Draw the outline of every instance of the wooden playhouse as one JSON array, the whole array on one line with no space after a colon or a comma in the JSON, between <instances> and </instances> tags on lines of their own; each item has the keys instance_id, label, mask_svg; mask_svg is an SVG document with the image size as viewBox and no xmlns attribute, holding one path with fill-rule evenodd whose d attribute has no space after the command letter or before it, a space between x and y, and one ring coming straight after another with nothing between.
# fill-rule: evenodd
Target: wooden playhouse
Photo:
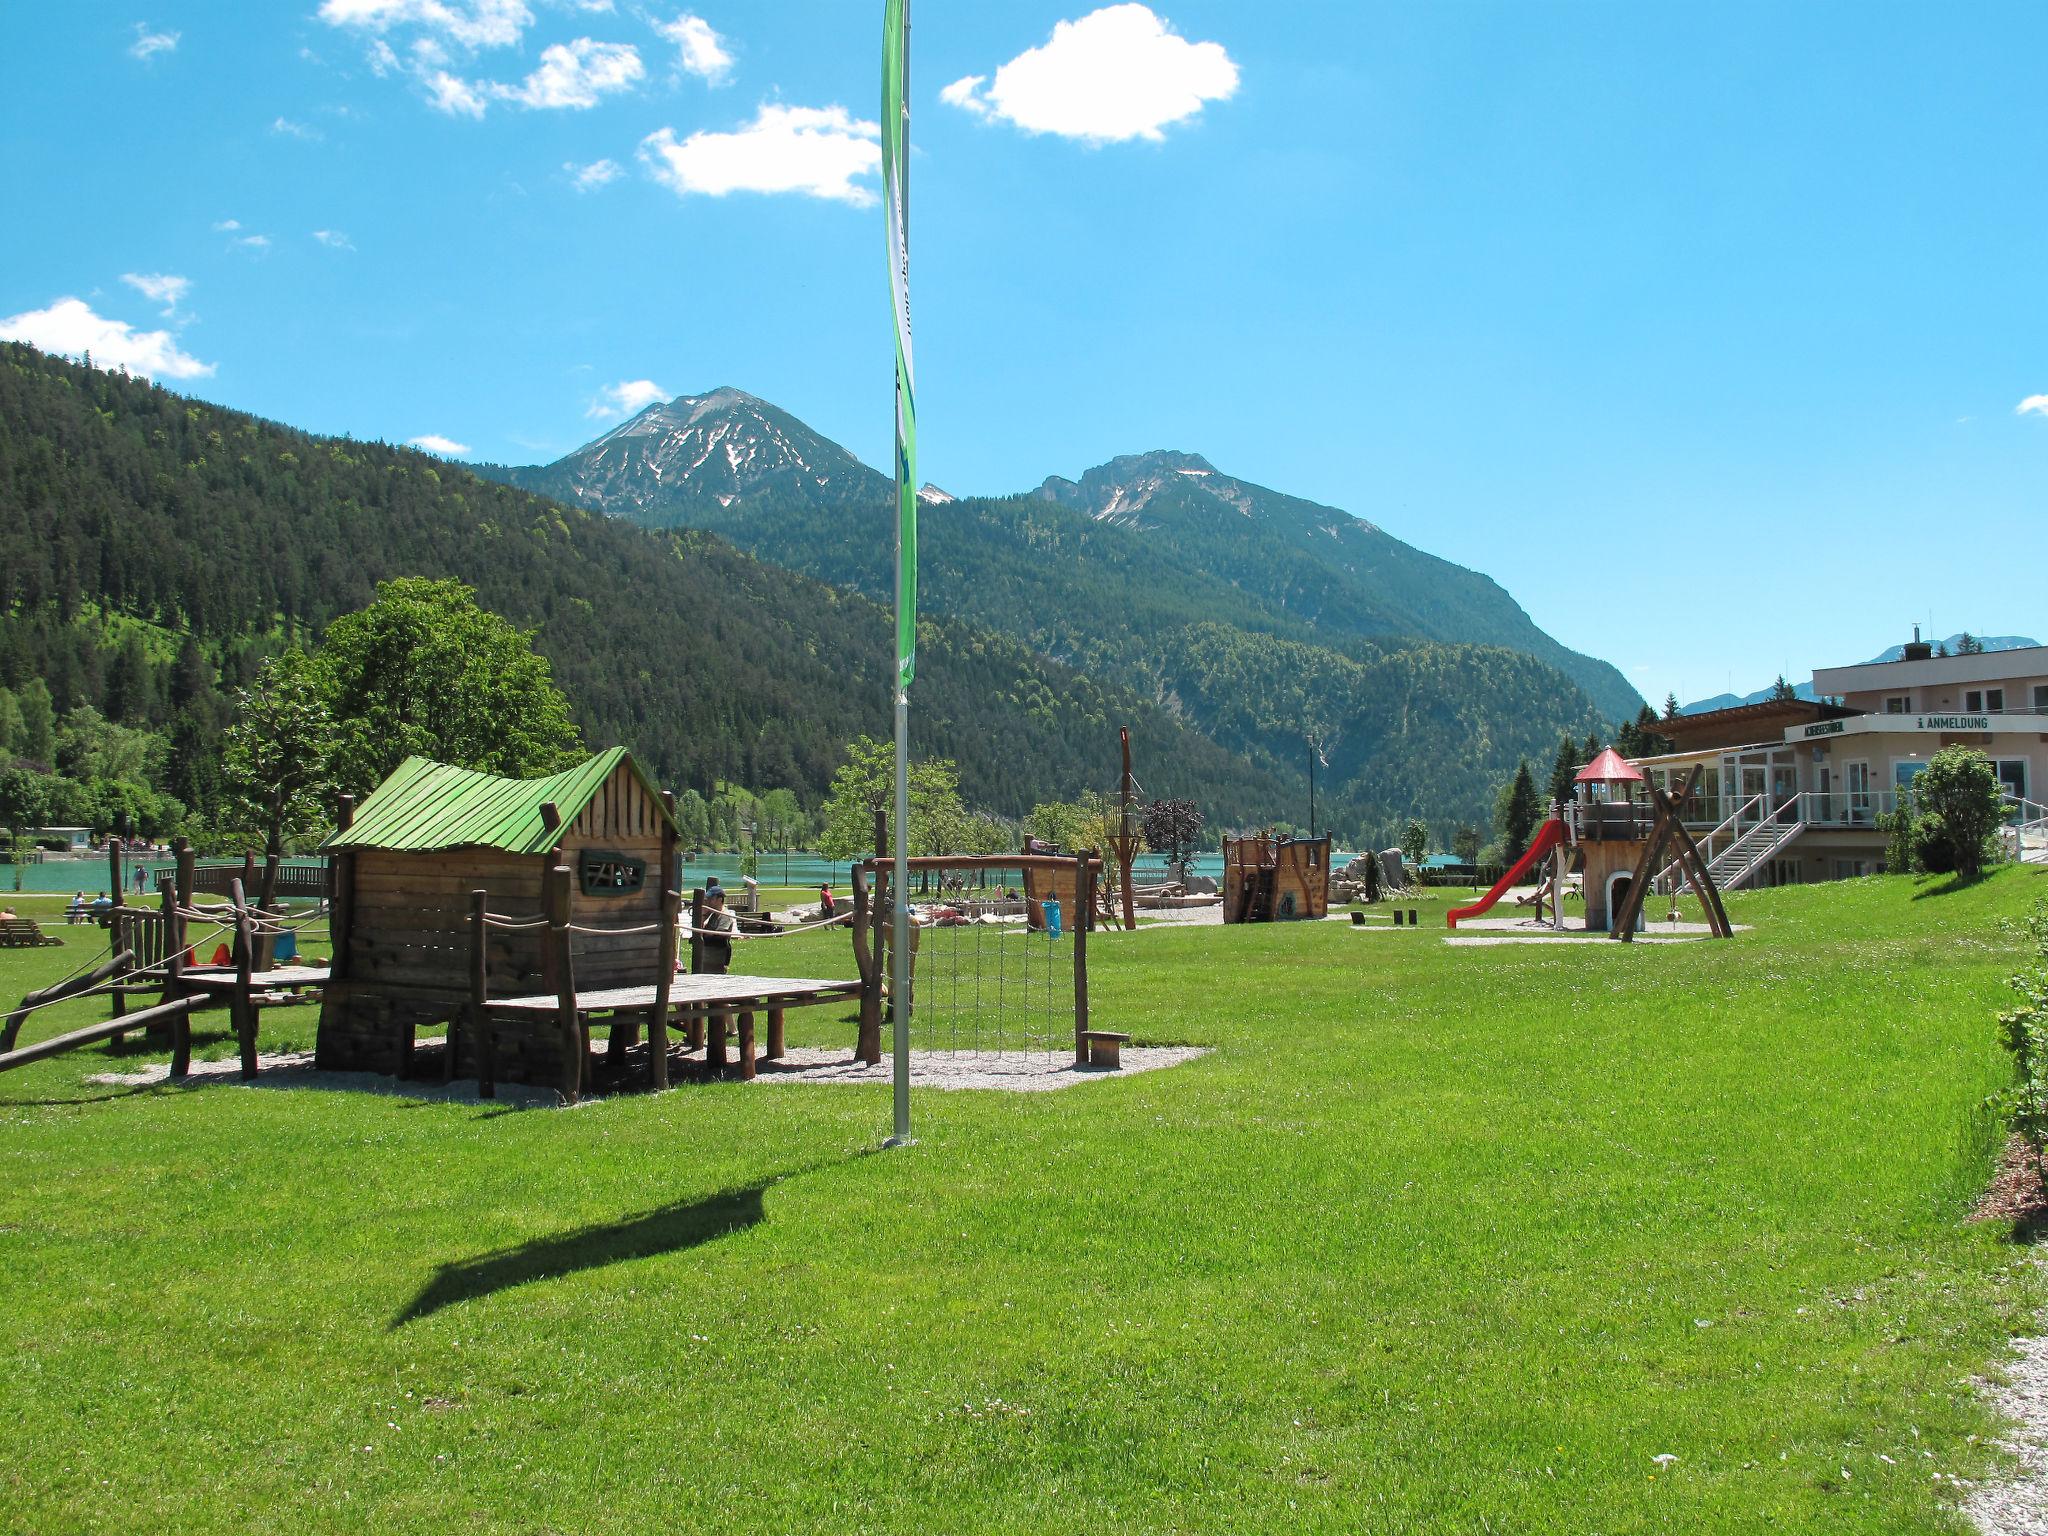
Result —
<instances>
[{"instance_id":1,"label":"wooden playhouse","mask_svg":"<svg viewBox=\"0 0 2048 1536\"><path fill-rule=\"evenodd\" d=\"M1233 923L1323 918L1327 914L1332 844L1330 837L1295 839L1264 833L1252 837L1224 839L1223 921Z\"/></svg>"},{"instance_id":2,"label":"wooden playhouse","mask_svg":"<svg viewBox=\"0 0 2048 1536\"><path fill-rule=\"evenodd\" d=\"M575 988L580 990L650 985L660 965L662 900L677 880L677 829L671 808L622 748L613 748L552 777L516 781L410 757L350 814L323 849L333 857L333 970L323 1001L317 1044L318 1068L408 1075L421 1026L461 1020L471 993L472 892L485 891L489 916L526 926L492 925L485 951L491 996L550 992L559 978L544 916L568 922ZM548 1083L564 1079L566 1046L559 1033L541 1029L492 1034L497 1080ZM477 1043L454 1028L454 1074L474 1075ZM559 865L569 876L549 878Z\"/></svg>"}]
</instances>

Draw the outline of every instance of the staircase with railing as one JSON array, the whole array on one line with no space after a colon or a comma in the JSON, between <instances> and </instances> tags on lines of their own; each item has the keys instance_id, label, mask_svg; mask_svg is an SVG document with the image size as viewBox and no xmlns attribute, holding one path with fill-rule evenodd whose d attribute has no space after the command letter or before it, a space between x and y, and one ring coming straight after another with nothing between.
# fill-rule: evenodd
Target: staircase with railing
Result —
<instances>
[{"instance_id":1,"label":"staircase with railing","mask_svg":"<svg viewBox=\"0 0 2048 1536\"><path fill-rule=\"evenodd\" d=\"M2002 838L2008 857L2021 864L2048 865L2048 806L2007 793L2009 820L2002 832Z\"/></svg>"},{"instance_id":2,"label":"staircase with railing","mask_svg":"<svg viewBox=\"0 0 2048 1536\"><path fill-rule=\"evenodd\" d=\"M1803 796L1790 796L1746 829L1708 862L1708 872L1719 891L1739 890L1776 856L1806 831L1807 823L1801 813Z\"/></svg>"}]
</instances>

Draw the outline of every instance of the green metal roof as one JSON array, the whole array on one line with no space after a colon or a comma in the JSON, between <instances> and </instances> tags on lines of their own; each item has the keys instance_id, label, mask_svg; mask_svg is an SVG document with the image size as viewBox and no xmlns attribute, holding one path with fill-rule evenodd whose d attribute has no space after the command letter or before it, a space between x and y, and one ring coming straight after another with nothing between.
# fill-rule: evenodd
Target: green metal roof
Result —
<instances>
[{"instance_id":1,"label":"green metal roof","mask_svg":"<svg viewBox=\"0 0 2048 1536\"><path fill-rule=\"evenodd\" d=\"M659 808L662 800L623 747L615 747L560 773L536 779L510 779L450 766L417 756L406 758L357 810L350 828L327 839L324 849L367 848L396 851L433 851L467 847L495 849L517 854L542 854L554 846L559 834L545 826L540 807L553 802L564 825L574 820L617 766L623 761Z\"/></svg>"}]
</instances>

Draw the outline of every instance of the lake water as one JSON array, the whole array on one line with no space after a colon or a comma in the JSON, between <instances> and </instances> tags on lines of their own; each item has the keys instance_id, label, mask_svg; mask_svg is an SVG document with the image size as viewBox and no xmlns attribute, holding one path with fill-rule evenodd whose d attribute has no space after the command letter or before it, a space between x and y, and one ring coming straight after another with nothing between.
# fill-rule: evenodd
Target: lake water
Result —
<instances>
[{"instance_id":1,"label":"lake water","mask_svg":"<svg viewBox=\"0 0 2048 1536\"><path fill-rule=\"evenodd\" d=\"M107 887L107 865L104 856L79 860L59 860L22 866L22 890L41 893L86 891L88 899ZM813 886L828 880L842 889L849 883L849 864L825 860L820 854L765 852L758 855L758 877L764 885ZM702 853L684 865L683 884L685 892L716 875L722 884L737 886L741 879L740 855ZM1141 884L1164 880L1167 862L1159 855L1142 855L1135 863L1135 876ZM1191 860L1193 873L1221 881L1222 854L1204 853ZM157 872L171 867L169 860L144 859L136 861L146 872L146 891L153 899ZM0 891L14 890L13 867L0 867ZM127 866L127 891L133 900L135 863ZM314 859L290 859L288 866L315 866L321 861ZM1334 854L1335 868L1342 869L1352 854Z\"/></svg>"}]
</instances>

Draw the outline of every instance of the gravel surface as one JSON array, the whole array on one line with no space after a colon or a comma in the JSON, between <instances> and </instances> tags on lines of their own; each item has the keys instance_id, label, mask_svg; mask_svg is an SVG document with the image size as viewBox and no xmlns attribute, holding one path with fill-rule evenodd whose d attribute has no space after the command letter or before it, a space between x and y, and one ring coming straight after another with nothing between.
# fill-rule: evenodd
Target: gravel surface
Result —
<instances>
[{"instance_id":1,"label":"gravel surface","mask_svg":"<svg viewBox=\"0 0 2048 1536\"><path fill-rule=\"evenodd\" d=\"M1076 1066L1069 1053L1017 1052L956 1053L912 1051L911 1078L913 1087L1043 1092L1170 1067L1209 1053L1206 1047L1126 1047L1119 1071ZM552 1089L501 1082L495 1100L479 1101L474 1079L460 1079L445 1085L436 1080L402 1080L371 1073L317 1071L310 1051L260 1054L258 1078L244 1083L236 1059L195 1061L185 1085L358 1092L468 1104L485 1102L507 1107L551 1106L559 1100ZM890 1061L870 1067L853 1060L844 1049L792 1048L783 1059L757 1062L757 1083L889 1084L893 1079ZM96 1085L146 1087L167 1081L168 1064L158 1064L127 1073L102 1073L86 1079ZM672 1070L684 1084L692 1062L678 1060Z\"/></svg>"},{"instance_id":2,"label":"gravel surface","mask_svg":"<svg viewBox=\"0 0 2048 1536\"><path fill-rule=\"evenodd\" d=\"M1983 1536L2037 1536L2048 1531L2048 1338L2014 1339L2014 1355L2005 1365L2005 1382L1980 1382L1981 1389L2001 1414L2013 1422L2010 1431L1997 1444L2020 1459L2019 1473L2013 1481L1978 1485L1964 1500L1964 1512Z\"/></svg>"},{"instance_id":3,"label":"gravel surface","mask_svg":"<svg viewBox=\"0 0 2048 1536\"><path fill-rule=\"evenodd\" d=\"M959 1053L911 1051L911 1086L947 1089L994 1089L1017 1092L1048 1091L1175 1066L1209 1053L1205 1047L1142 1047L1127 1045L1121 1051L1121 1068L1115 1071L1075 1065L1070 1054L1050 1055L1041 1052ZM889 1060L871 1067L850 1059L844 1051L824 1049L791 1049L782 1060L759 1063L757 1082L864 1083L885 1084L893 1079Z\"/></svg>"}]
</instances>

